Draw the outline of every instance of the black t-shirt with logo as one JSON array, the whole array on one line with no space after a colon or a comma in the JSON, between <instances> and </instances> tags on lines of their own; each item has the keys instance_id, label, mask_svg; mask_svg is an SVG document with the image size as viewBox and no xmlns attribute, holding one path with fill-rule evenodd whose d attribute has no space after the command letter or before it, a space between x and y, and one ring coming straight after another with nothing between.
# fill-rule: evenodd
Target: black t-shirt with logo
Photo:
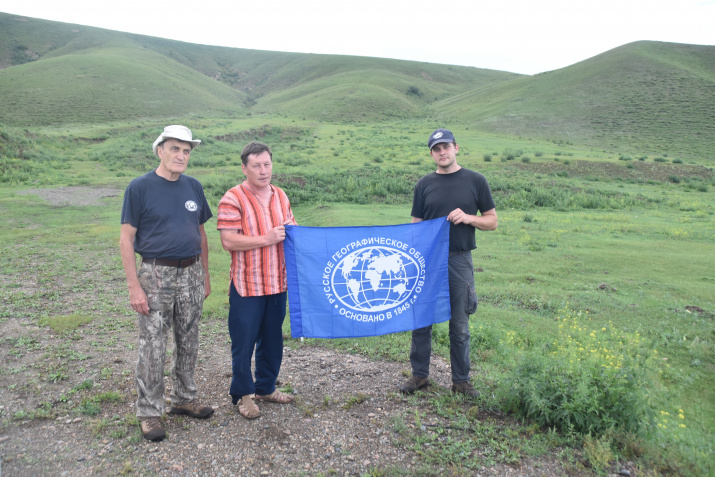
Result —
<instances>
[{"instance_id":1,"label":"black t-shirt with logo","mask_svg":"<svg viewBox=\"0 0 715 477\"><path fill-rule=\"evenodd\" d=\"M481 174L463 167L457 171L449 174L439 174L434 172L423 177L418 181L415 187L411 216L425 220L429 220L444 217L457 208L470 215L475 215L495 208L489 185L485 177ZM468 251L476 249L475 228L467 224L452 225L450 227L450 251Z\"/></svg>"},{"instance_id":2,"label":"black t-shirt with logo","mask_svg":"<svg viewBox=\"0 0 715 477\"><path fill-rule=\"evenodd\" d=\"M205 197L202 186L197 179L182 174L177 181L169 181L157 175L154 170L133 180L126 189L121 216L121 223L128 223L137 229L134 246L137 253L146 258L182 259L198 255L201 251L201 237L198 227L212 217L212 213Z\"/></svg>"}]
</instances>

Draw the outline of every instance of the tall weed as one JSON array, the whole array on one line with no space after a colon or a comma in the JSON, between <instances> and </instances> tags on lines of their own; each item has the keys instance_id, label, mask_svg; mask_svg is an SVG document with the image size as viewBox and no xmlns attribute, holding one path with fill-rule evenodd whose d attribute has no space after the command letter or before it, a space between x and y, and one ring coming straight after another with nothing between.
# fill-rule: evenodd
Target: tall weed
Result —
<instances>
[{"instance_id":1,"label":"tall weed","mask_svg":"<svg viewBox=\"0 0 715 477\"><path fill-rule=\"evenodd\" d=\"M576 312L567 308L561 310L558 338L541 347L519 347L514 333L507 333L506 344L513 345L518 355L513 375L507 379L506 406L508 410L548 427L556 427L565 431L600 436L612 429L635 433L653 427L655 413L649 402L648 395L652 376L656 373L655 361L638 334L618 331L611 325L594 328L587 313Z\"/></svg>"}]
</instances>

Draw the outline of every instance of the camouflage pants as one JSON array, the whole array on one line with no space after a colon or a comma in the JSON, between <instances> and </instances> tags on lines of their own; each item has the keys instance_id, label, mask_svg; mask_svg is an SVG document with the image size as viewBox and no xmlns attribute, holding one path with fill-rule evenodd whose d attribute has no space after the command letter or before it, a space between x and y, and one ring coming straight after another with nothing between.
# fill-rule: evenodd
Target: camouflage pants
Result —
<instances>
[{"instance_id":1,"label":"camouflage pants","mask_svg":"<svg viewBox=\"0 0 715 477\"><path fill-rule=\"evenodd\" d=\"M138 273L140 283L147 296L149 309L149 315L137 314L139 335L138 358L136 370L136 386L138 395L136 415L140 418L159 417L163 414L165 405L164 366L169 329L173 329L174 347L172 355L171 374L173 384L170 398L173 405L192 401L196 395L194 372L199 343L198 336L198 324L201 316L205 292L203 267L200 260L186 268L172 267L142 263Z\"/></svg>"}]
</instances>

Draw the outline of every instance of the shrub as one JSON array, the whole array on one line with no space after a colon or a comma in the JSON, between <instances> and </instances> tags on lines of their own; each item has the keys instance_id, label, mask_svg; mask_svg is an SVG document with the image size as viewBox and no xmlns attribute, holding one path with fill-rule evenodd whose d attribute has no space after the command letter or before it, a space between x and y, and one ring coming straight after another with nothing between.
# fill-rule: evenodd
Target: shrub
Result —
<instances>
[{"instance_id":1,"label":"shrub","mask_svg":"<svg viewBox=\"0 0 715 477\"><path fill-rule=\"evenodd\" d=\"M624 161L631 161L632 159L632 157L628 155L620 154L619 156L619 160Z\"/></svg>"},{"instance_id":2,"label":"shrub","mask_svg":"<svg viewBox=\"0 0 715 477\"><path fill-rule=\"evenodd\" d=\"M666 161L668 160L663 157L656 157L655 159L654 157L654 162L668 162Z\"/></svg>"},{"instance_id":3,"label":"shrub","mask_svg":"<svg viewBox=\"0 0 715 477\"><path fill-rule=\"evenodd\" d=\"M638 194L625 194L621 192L614 192L606 193L600 190L592 189L574 189L560 185L551 186L528 184L517 181L504 181L495 177L490 182L495 199L503 207L511 207L523 210L528 210L535 207L553 207L562 210L587 209L622 209L630 207L641 207L645 204L652 204L661 203L663 199L653 200ZM559 177L569 177L568 171L558 171L552 174Z\"/></svg>"},{"instance_id":4,"label":"shrub","mask_svg":"<svg viewBox=\"0 0 715 477\"><path fill-rule=\"evenodd\" d=\"M407 91L407 94L419 97L423 96L423 94L419 88L413 85L409 87Z\"/></svg>"},{"instance_id":5,"label":"shrub","mask_svg":"<svg viewBox=\"0 0 715 477\"><path fill-rule=\"evenodd\" d=\"M678 159L673 159L672 163L679 164L683 164L684 161L682 159L676 158Z\"/></svg>"},{"instance_id":6,"label":"shrub","mask_svg":"<svg viewBox=\"0 0 715 477\"><path fill-rule=\"evenodd\" d=\"M488 153L485 153L483 156L484 163L485 162L491 162L492 160L492 155Z\"/></svg>"},{"instance_id":7,"label":"shrub","mask_svg":"<svg viewBox=\"0 0 715 477\"><path fill-rule=\"evenodd\" d=\"M37 162L29 161L13 158L0 158L0 183L17 184L29 183L36 180L38 176L51 173L51 169L44 165L38 164Z\"/></svg>"},{"instance_id":8,"label":"shrub","mask_svg":"<svg viewBox=\"0 0 715 477\"><path fill-rule=\"evenodd\" d=\"M637 159L642 162L646 161L648 156L641 156Z\"/></svg>"},{"instance_id":9,"label":"shrub","mask_svg":"<svg viewBox=\"0 0 715 477\"><path fill-rule=\"evenodd\" d=\"M611 326L592 329L588 315L565 308L561 312L558 338L546 346L527 348L519 353L515 371L506 381L505 403L507 410L535 421L540 425L593 436L600 436L612 429L635 433L653 428L655 412L650 406L647 396L651 372L655 370L655 361L646 350L641 338L637 333L620 332ZM504 343L518 349L516 334L510 331Z\"/></svg>"},{"instance_id":10,"label":"shrub","mask_svg":"<svg viewBox=\"0 0 715 477\"><path fill-rule=\"evenodd\" d=\"M544 153L542 152L544 151L535 151L534 154L535 157L542 157Z\"/></svg>"},{"instance_id":11,"label":"shrub","mask_svg":"<svg viewBox=\"0 0 715 477\"><path fill-rule=\"evenodd\" d=\"M531 159L530 158L529 156L523 156L521 159L522 163L529 163Z\"/></svg>"}]
</instances>

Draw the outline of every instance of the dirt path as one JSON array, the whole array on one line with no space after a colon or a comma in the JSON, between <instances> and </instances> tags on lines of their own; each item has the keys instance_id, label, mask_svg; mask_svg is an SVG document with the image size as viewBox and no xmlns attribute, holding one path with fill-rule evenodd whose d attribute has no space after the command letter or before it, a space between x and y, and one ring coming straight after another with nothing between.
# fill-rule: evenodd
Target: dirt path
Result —
<instances>
[{"instance_id":1,"label":"dirt path","mask_svg":"<svg viewBox=\"0 0 715 477\"><path fill-rule=\"evenodd\" d=\"M414 429L414 413L429 396L406 398L394 392L406 363L376 361L315 346L287 347L280 379L297 391L297 401L292 405L261 404L262 418L249 422L238 415L227 394L231 371L226 334L203 341L197 373L200 396L217 410L207 422L173 416L166 419L168 439L160 443L151 443L140 438L136 427L131 425L135 395L132 370L135 357L133 352L108 349L80 362L84 372L77 369L70 378L60 383L35 381L34 388L21 385L20 373L2 376L0 396L3 418L7 419L24 409L40 409L43 402L52 402L50 419L14 420L3 427L0 436L3 476L61 475L114 475L131 470L140 475L361 475L373 469L403 469L406 475L417 475L422 467L421 458L406 448L397 429L404 425ZM553 456L535 461L526 458L516 465L501 464L479 469L443 469L457 475L565 475L565 471ZM83 414L83 398L114 391L122 397L118 402L101 403L102 410L96 415ZM450 382L449 366L439 359L433 365L431 392L444 393ZM36 357L42 359L42 350L56 345L44 330L34 330L40 339ZM95 382L90 392L78 392L63 403L61 397L87 380ZM429 412L422 423L430 427L450 424ZM117 342L129 343L134 334L127 329ZM85 344L79 341L72 348L75 353L85 353ZM5 338L12 329L7 320L0 329ZM3 353L3 361L12 365L13 358ZM33 361L26 355L17 360ZM485 414L482 419L489 421L491 417Z\"/></svg>"}]
</instances>

